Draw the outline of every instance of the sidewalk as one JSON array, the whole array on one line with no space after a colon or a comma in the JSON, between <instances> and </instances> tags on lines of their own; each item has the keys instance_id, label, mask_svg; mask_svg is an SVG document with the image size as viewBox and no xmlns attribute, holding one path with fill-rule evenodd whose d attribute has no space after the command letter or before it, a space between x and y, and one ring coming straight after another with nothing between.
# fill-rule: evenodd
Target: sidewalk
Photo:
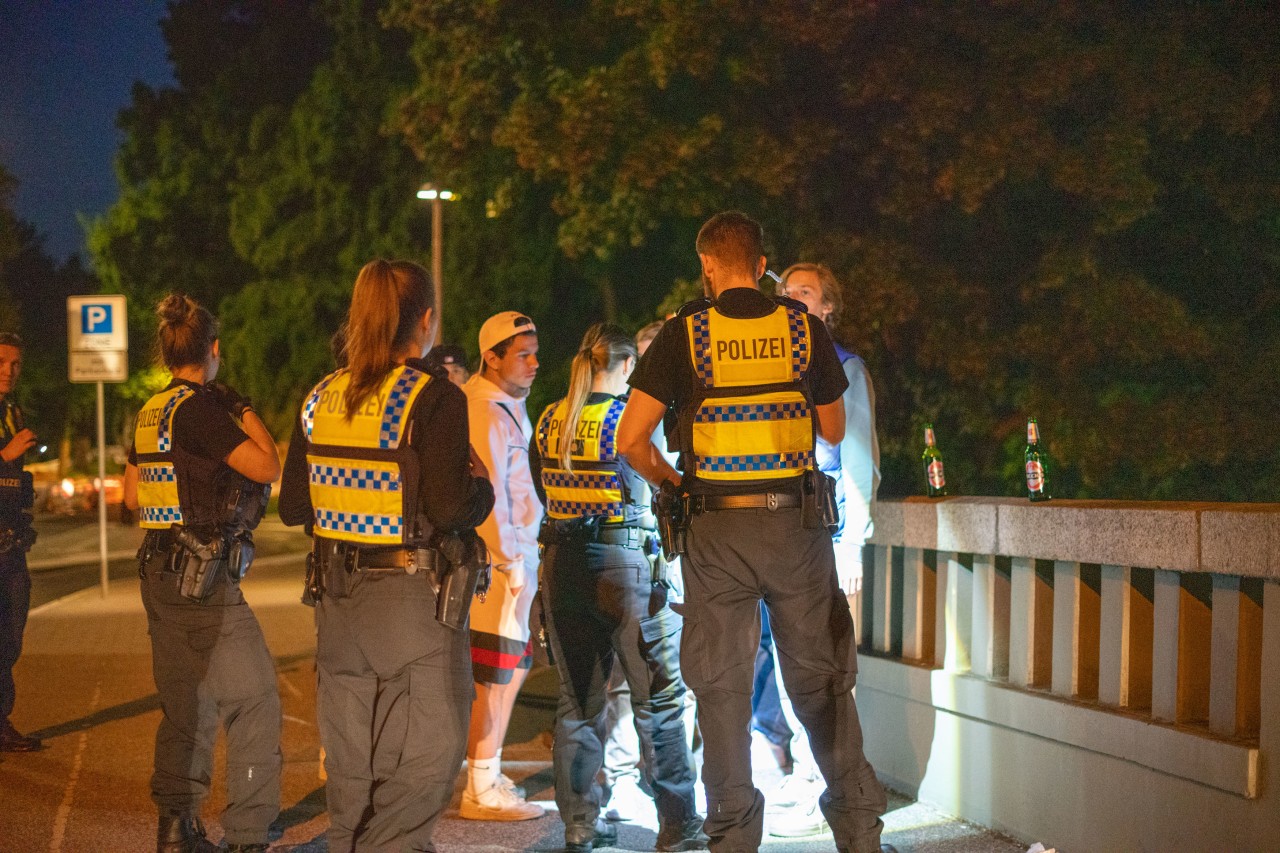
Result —
<instances>
[{"instance_id":1,"label":"sidewalk","mask_svg":"<svg viewBox=\"0 0 1280 853\"><path fill-rule=\"evenodd\" d=\"M60 853L154 849L155 812L148 795L153 739L160 713L151 673L145 620L135 578L114 582L106 599L90 588L43 607L28 623L24 653L16 670L18 696L14 725L45 739L48 749L34 754L4 754L0 759L0 851L43 850ZM273 851L327 852L323 783L319 778L319 744L315 726L314 637L312 611L300 604L302 556L285 553L261 561L245 581L245 593L258 616L276 662L283 710L282 810ZM442 850L463 853L560 849L564 835L552 801L549 737L556 682L554 670L542 669L532 673L517 709L504 754L504 769L528 786L531 797L550 809L541 820L507 824L468 822L456 817L464 776L460 773L452 807L436 833ZM884 838L902 851L1022 853L1026 848L902 798L893 797ZM226 800L220 782L225 759L220 743L216 759L215 790L202 812L212 839L222 838L218 815ZM766 850L780 853L829 851L834 847L829 835L795 842L766 839ZM624 823L620 835L620 849L651 850L656 827ZM762 773L761 787L777 781Z\"/></svg>"}]
</instances>

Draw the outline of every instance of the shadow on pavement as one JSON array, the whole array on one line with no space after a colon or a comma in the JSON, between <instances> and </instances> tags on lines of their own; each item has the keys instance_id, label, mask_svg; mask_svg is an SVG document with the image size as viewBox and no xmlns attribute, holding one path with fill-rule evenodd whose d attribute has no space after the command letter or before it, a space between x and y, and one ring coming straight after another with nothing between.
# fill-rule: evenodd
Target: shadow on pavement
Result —
<instances>
[{"instance_id":1,"label":"shadow on pavement","mask_svg":"<svg viewBox=\"0 0 1280 853\"><path fill-rule=\"evenodd\" d=\"M97 711L89 715L45 728L32 733L34 737L45 739L87 730L104 724L142 715L160 709L161 705L158 693L153 694Z\"/></svg>"}]
</instances>

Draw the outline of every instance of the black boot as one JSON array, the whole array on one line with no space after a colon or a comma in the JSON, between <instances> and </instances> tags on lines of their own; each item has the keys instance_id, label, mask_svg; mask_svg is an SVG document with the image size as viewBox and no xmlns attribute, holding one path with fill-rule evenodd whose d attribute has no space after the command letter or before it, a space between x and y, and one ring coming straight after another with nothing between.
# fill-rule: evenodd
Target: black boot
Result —
<instances>
[{"instance_id":1,"label":"black boot","mask_svg":"<svg viewBox=\"0 0 1280 853\"><path fill-rule=\"evenodd\" d=\"M207 840L201 820L189 812L171 811L160 814L157 837L157 853L221 853L221 847Z\"/></svg>"}]
</instances>

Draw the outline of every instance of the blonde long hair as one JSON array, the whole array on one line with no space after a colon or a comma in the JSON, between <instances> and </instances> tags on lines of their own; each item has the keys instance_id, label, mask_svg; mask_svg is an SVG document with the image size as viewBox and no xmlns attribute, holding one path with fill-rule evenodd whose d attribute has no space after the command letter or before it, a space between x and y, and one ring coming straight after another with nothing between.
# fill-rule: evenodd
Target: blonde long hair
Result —
<instances>
[{"instance_id":1,"label":"blonde long hair","mask_svg":"<svg viewBox=\"0 0 1280 853\"><path fill-rule=\"evenodd\" d=\"M565 399L567 410L556 453L563 470L572 470L571 449L581 415L595 376L599 373L613 370L628 357L636 359L638 350L632 337L615 324L596 323L587 330L578 351L572 361L569 391Z\"/></svg>"},{"instance_id":2,"label":"blonde long hair","mask_svg":"<svg viewBox=\"0 0 1280 853\"><path fill-rule=\"evenodd\" d=\"M369 262L360 270L355 283L345 333L344 354L351 379L344 396L348 422L365 401L374 394L388 372L396 364L395 355L413 340L416 329L428 309L436 309L430 275L418 264L407 261L389 261L380 259Z\"/></svg>"}]
</instances>

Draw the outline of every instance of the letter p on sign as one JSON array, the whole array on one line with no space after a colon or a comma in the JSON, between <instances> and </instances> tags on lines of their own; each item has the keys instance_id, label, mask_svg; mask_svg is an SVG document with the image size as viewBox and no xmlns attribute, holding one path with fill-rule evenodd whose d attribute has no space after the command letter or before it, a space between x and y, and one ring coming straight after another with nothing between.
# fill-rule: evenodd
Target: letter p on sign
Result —
<instances>
[{"instance_id":1,"label":"letter p on sign","mask_svg":"<svg viewBox=\"0 0 1280 853\"><path fill-rule=\"evenodd\" d=\"M112 304L86 304L81 306L81 334L108 334L113 331Z\"/></svg>"}]
</instances>

